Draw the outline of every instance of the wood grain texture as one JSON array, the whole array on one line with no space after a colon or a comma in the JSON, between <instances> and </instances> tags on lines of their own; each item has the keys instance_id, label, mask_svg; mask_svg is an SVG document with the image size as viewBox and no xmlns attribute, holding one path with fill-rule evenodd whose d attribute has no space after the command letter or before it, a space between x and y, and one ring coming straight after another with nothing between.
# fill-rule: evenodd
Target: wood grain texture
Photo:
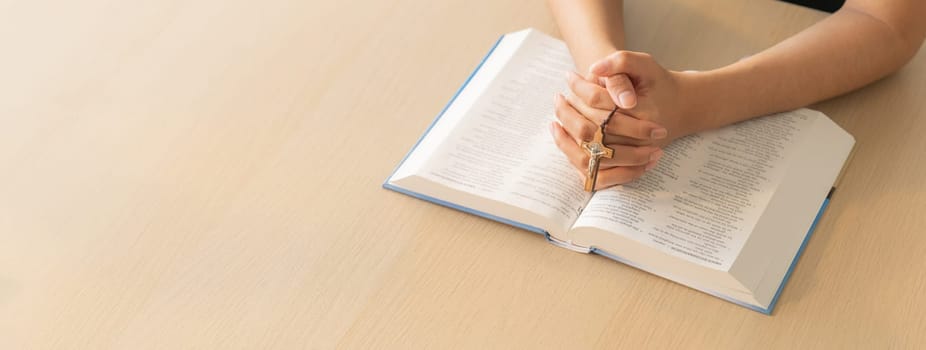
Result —
<instances>
[{"instance_id":1,"label":"wood grain texture","mask_svg":"<svg viewBox=\"0 0 926 350\"><path fill-rule=\"evenodd\" d=\"M500 34L528 27L557 33L547 9L536 1L363 1L356 3L281 0L35 1L0 2L0 221L0 349L190 348L914 348L926 345L926 168L921 159L926 146L926 58L923 53L899 73L862 90L815 106L853 134L858 142L855 157L770 318L598 256L577 254L550 245L537 235L384 190L379 187ZM628 46L649 52L671 69L708 69L753 54L819 20L824 14L773 1L693 0L627 1Z\"/></svg>"}]
</instances>

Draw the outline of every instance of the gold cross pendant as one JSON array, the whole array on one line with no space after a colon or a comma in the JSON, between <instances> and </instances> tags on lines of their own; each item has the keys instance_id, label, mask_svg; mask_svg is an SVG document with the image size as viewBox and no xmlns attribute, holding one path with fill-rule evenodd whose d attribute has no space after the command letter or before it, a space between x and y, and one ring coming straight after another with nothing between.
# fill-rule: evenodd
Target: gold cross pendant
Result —
<instances>
[{"instance_id":1,"label":"gold cross pendant","mask_svg":"<svg viewBox=\"0 0 926 350\"><path fill-rule=\"evenodd\" d=\"M588 153L589 157L584 190L588 192L594 192L598 174L600 162L601 158L613 158L613 149L607 147L603 144L604 128L613 114L617 111L616 107L607 118L598 128L592 141L583 141L581 145L582 149Z\"/></svg>"}]
</instances>

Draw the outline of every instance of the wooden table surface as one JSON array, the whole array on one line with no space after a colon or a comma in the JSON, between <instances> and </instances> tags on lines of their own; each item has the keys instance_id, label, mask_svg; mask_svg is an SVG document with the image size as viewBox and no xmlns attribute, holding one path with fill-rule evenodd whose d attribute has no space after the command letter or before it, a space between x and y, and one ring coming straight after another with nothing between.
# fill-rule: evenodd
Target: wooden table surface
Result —
<instances>
[{"instance_id":1,"label":"wooden table surface","mask_svg":"<svg viewBox=\"0 0 926 350\"><path fill-rule=\"evenodd\" d=\"M816 106L857 138L857 151L840 187L782 293L773 316L766 316L598 256L574 253L548 244L540 236L381 189L382 183L500 34L530 27L557 34L548 9L539 1L324 1L114 0L56 1L0 1L0 321L0 348L166 348L632 348L912 348L926 346L926 177L926 55L922 52L902 71L863 90ZM629 48L648 51L673 70L718 67L760 50L818 21L824 14L775 1L695 0L626 1Z\"/></svg>"}]
</instances>

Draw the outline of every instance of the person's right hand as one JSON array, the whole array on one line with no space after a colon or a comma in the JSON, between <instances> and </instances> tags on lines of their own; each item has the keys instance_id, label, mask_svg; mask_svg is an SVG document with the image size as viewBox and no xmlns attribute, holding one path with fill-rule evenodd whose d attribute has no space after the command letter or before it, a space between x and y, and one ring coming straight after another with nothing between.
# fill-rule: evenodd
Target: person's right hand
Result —
<instances>
[{"instance_id":1,"label":"person's right hand","mask_svg":"<svg viewBox=\"0 0 926 350\"><path fill-rule=\"evenodd\" d=\"M596 127L604 121L616 105L621 107L605 126L604 144L615 149L615 159L603 161L596 188L604 188L632 181L654 166L663 153L660 149L675 139L706 128L703 121L684 117L687 107L697 101L687 101L696 89L693 75L682 72L669 71L657 63L650 54L627 51L617 51L591 65L589 77L569 76L571 94L556 97L556 114L563 126L553 125L551 131L559 147L579 170L584 173L587 168L588 156L578 145L583 141L591 140ZM573 142L566 142L571 137Z\"/></svg>"},{"instance_id":2,"label":"person's right hand","mask_svg":"<svg viewBox=\"0 0 926 350\"><path fill-rule=\"evenodd\" d=\"M630 123L630 127L641 128L637 131L644 131L636 136L645 138L644 144L663 146L676 139L707 128L704 120L688 117L692 107L702 102L694 99L699 89L704 88L703 84L695 86L696 73L671 71L664 68L649 54L629 51L617 51L593 64L589 69L592 79L603 80L605 88L612 101L631 101L631 103L619 103L622 113L641 121L654 123L663 127L660 131L639 123ZM611 119L605 130L621 130L620 119ZM646 135L645 131L650 131L651 135Z\"/></svg>"},{"instance_id":3,"label":"person's right hand","mask_svg":"<svg viewBox=\"0 0 926 350\"><path fill-rule=\"evenodd\" d=\"M625 112L636 107L636 95L630 79L625 74L618 74L613 79L612 86L616 86L614 82L622 83L624 90L615 103L605 86L606 78L584 78L570 71L568 78L570 93L565 95L557 94L554 103L557 117L561 124L555 122L551 127L551 132L557 145L581 174L585 175L588 165L588 155L580 146L583 141L591 141L597 129L619 103L621 108L613 114L605 130L604 144L615 151L612 159L602 158L596 188L601 189L635 180L652 168L663 154L660 142L666 135L666 129L651 121L639 119Z\"/></svg>"}]
</instances>

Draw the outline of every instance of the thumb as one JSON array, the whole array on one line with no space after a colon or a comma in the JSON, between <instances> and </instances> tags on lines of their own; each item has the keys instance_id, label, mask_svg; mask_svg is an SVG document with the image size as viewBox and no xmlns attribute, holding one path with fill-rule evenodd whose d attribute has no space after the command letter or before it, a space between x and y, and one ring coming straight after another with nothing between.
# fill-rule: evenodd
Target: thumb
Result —
<instances>
[{"instance_id":1,"label":"thumb","mask_svg":"<svg viewBox=\"0 0 926 350\"><path fill-rule=\"evenodd\" d=\"M628 75L640 74L642 67L641 56L645 54L628 51L616 51L590 66L590 75L595 76L602 77L609 94L616 105L624 109L629 109L635 107L637 101L635 89Z\"/></svg>"},{"instance_id":2,"label":"thumb","mask_svg":"<svg viewBox=\"0 0 926 350\"><path fill-rule=\"evenodd\" d=\"M635 107L637 103L637 96L632 82L626 74L617 74L602 78L604 79L605 86L611 98L617 106L623 109L631 109Z\"/></svg>"},{"instance_id":3,"label":"thumb","mask_svg":"<svg viewBox=\"0 0 926 350\"><path fill-rule=\"evenodd\" d=\"M629 51L617 51L593 63L589 69L591 75L600 76L609 76L622 73L630 73L638 71L641 67L641 62L644 56L648 54Z\"/></svg>"}]
</instances>

